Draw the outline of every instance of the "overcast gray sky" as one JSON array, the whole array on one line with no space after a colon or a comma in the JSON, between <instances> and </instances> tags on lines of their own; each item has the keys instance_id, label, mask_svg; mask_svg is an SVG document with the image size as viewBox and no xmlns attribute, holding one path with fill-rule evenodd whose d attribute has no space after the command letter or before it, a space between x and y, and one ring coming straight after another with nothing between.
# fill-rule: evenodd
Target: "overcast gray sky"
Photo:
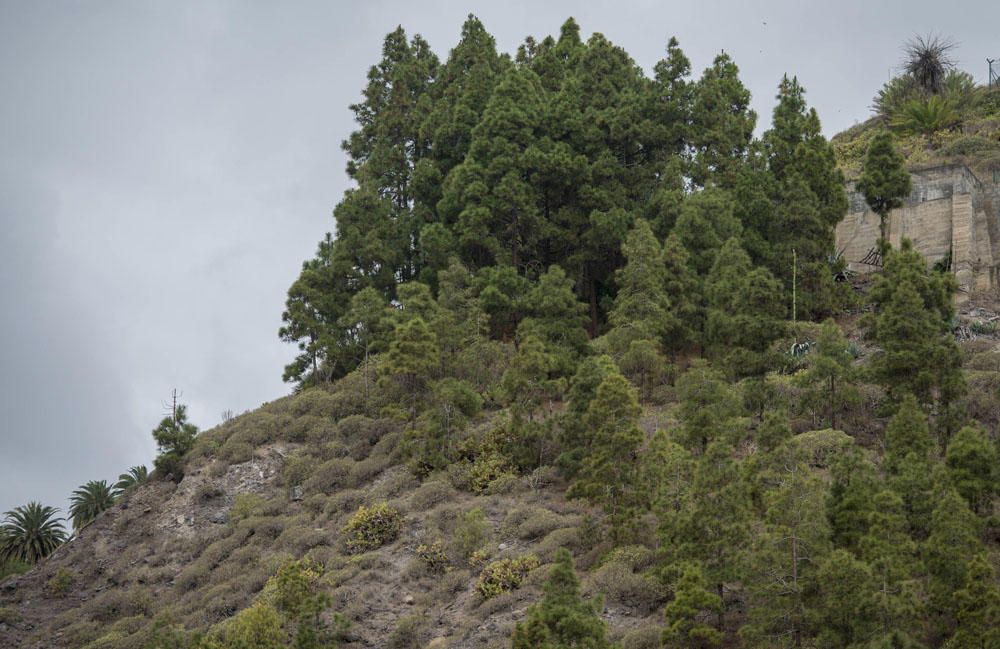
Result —
<instances>
[{"instance_id":1,"label":"overcast gray sky","mask_svg":"<svg viewBox=\"0 0 1000 649\"><path fill-rule=\"evenodd\" d=\"M627 50L648 72L674 34L699 73L721 48L733 55L763 120L768 120L777 83L783 73L798 74L829 135L868 117L871 97L898 61L900 44L916 33L938 32L960 43L955 53L962 67L984 82L987 56L1000 57L1000 10L995 2L863 1L815 2L624 1L583 3L510 0L487 2L31 2L0 0L0 506L0 513L34 498L64 508L70 490L90 479L113 479L130 465L151 462L155 449L149 433L162 416L161 403L175 386L182 391L193 421L205 429L218 423L223 409L241 412L289 392L280 373L295 351L276 338L286 289L325 231L333 230L331 210L348 184L339 143L353 129L348 105L358 99L368 67L378 60L382 37L398 24L427 38L442 59L456 42L465 16L472 11L483 20L503 51L513 52L526 35L556 34L565 17L575 16L585 36L598 30Z\"/></svg>"}]
</instances>

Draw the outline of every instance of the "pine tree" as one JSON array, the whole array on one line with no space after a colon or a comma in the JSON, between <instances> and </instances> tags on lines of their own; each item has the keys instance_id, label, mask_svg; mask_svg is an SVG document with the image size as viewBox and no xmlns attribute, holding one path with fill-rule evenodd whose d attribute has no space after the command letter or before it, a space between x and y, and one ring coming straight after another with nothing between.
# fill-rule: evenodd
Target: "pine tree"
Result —
<instances>
[{"instance_id":1,"label":"pine tree","mask_svg":"<svg viewBox=\"0 0 1000 649\"><path fill-rule=\"evenodd\" d=\"M640 457L639 478L640 490L646 497L648 507L656 514L661 526L672 529L676 524L677 517L689 497L694 466L694 460L690 452L672 439L666 431L658 430L653 435L648 448Z\"/></svg>"},{"instance_id":2,"label":"pine tree","mask_svg":"<svg viewBox=\"0 0 1000 649\"><path fill-rule=\"evenodd\" d=\"M630 537L641 496L638 492L638 449L646 437L637 425L641 412L635 390L621 374L614 372L607 375L598 387L594 399L588 407L585 420L592 436L589 454L582 459L582 466L576 480L566 493L570 498L581 497L603 507L611 519L615 540L624 541Z\"/></svg>"},{"instance_id":3,"label":"pine tree","mask_svg":"<svg viewBox=\"0 0 1000 649\"><path fill-rule=\"evenodd\" d=\"M546 351L544 344L536 336L529 336L520 342L517 352L501 379L501 389L506 400L516 417L526 417L530 421L538 407L548 398L552 398L558 390L558 384L549 377L555 367L555 361L552 355Z\"/></svg>"},{"instance_id":4,"label":"pine tree","mask_svg":"<svg viewBox=\"0 0 1000 649\"><path fill-rule=\"evenodd\" d=\"M789 465L776 474L774 486L765 494L765 529L749 561L751 574L749 622L739 632L753 647L800 647L808 636L809 626L807 599L819 584L816 570L830 550L830 530L822 507L827 495L825 486L803 463Z\"/></svg>"},{"instance_id":5,"label":"pine tree","mask_svg":"<svg viewBox=\"0 0 1000 649\"><path fill-rule=\"evenodd\" d=\"M596 343L616 359L623 373L638 384L641 395L646 396L652 384L665 374L667 363L661 351L669 333L677 329L677 324L673 323L670 305L666 295L666 268L662 259L662 249L646 220L638 220L622 248L627 263L616 274L619 290L609 316L612 330Z\"/></svg>"},{"instance_id":6,"label":"pine tree","mask_svg":"<svg viewBox=\"0 0 1000 649\"><path fill-rule=\"evenodd\" d=\"M879 344L883 351L874 357L870 365L873 377L887 388L890 406L895 407L907 393L911 393L922 406L935 405L938 412L938 424L941 438L946 439L961 413L952 407L964 391L964 381L961 371L961 356L949 330L954 311L951 299L955 286L952 276L929 271L925 260L914 250L908 240L904 240L901 249L886 255L884 272L878 277L869 295L876 304L876 311L864 319L868 336Z\"/></svg>"},{"instance_id":7,"label":"pine tree","mask_svg":"<svg viewBox=\"0 0 1000 649\"><path fill-rule=\"evenodd\" d=\"M830 428L837 428L837 413L858 399L857 389L853 386L853 362L848 343L839 327L831 320L827 320L822 326L817 341L816 348L809 356L809 368L800 376L800 381L811 389L806 399L816 404L823 403L822 409L826 414Z\"/></svg>"},{"instance_id":8,"label":"pine tree","mask_svg":"<svg viewBox=\"0 0 1000 649\"><path fill-rule=\"evenodd\" d=\"M345 340L351 345L351 351L345 351L345 356L350 354L353 363L361 366L364 378L365 398L369 397L369 388L372 381L370 363L371 356L385 349L388 343L387 339L393 328L392 320L389 316L388 304L382 294L372 287L367 287L352 296L349 309L339 320L339 325L343 328Z\"/></svg>"},{"instance_id":9,"label":"pine tree","mask_svg":"<svg viewBox=\"0 0 1000 649\"><path fill-rule=\"evenodd\" d=\"M419 317L430 326L436 324L440 317L440 309L428 285L418 281L410 281L398 285L396 291L399 308L393 312L393 321L398 325Z\"/></svg>"},{"instance_id":10,"label":"pine tree","mask_svg":"<svg viewBox=\"0 0 1000 649\"><path fill-rule=\"evenodd\" d=\"M880 239L879 246L884 255L888 247L888 217L891 210L902 206L904 200L912 190L910 175L906 169L902 155L895 149L892 133L887 130L879 132L872 140L863 163L861 176L857 184L857 189L862 192L870 208L880 216Z\"/></svg>"},{"instance_id":11,"label":"pine tree","mask_svg":"<svg viewBox=\"0 0 1000 649\"><path fill-rule=\"evenodd\" d=\"M954 489L947 489L934 509L930 524L930 533L922 548L923 560L928 572L928 612L938 634L944 638L954 632L958 605L954 594L965 586L968 564L983 550L979 535L979 521L963 499Z\"/></svg>"},{"instance_id":12,"label":"pine tree","mask_svg":"<svg viewBox=\"0 0 1000 649\"><path fill-rule=\"evenodd\" d=\"M910 634L921 618L919 585L915 578L921 568L916 546L910 537L901 498L891 491L884 490L875 496L868 531L860 541L861 558L871 566L876 582L874 592L874 610L879 637L887 637L894 633L903 632Z\"/></svg>"},{"instance_id":13,"label":"pine tree","mask_svg":"<svg viewBox=\"0 0 1000 649\"><path fill-rule=\"evenodd\" d=\"M588 337L585 327L585 306L578 301L572 289L572 282L560 267L552 266L538 280L525 295L522 302L522 309L527 315L518 327L518 337L535 336L541 340L553 358L553 371L561 377L573 374L577 360L588 351Z\"/></svg>"},{"instance_id":14,"label":"pine tree","mask_svg":"<svg viewBox=\"0 0 1000 649\"><path fill-rule=\"evenodd\" d=\"M315 257L304 262L299 276L289 289L282 318L284 325L278 330L282 341L296 343L300 353L284 370L283 380L295 383L302 387L329 380L342 375L351 369L350 362L338 356L338 338L336 325L348 308L351 296L347 279L350 275L350 261L341 253L343 245L328 234L320 243Z\"/></svg>"},{"instance_id":15,"label":"pine tree","mask_svg":"<svg viewBox=\"0 0 1000 649\"><path fill-rule=\"evenodd\" d=\"M685 199L672 234L676 235L690 257L690 264L697 276L704 277L712 269L723 245L730 239L740 235L741 225L735 217L733 200L728 192L717 188L709 188L692 194Z\"/></svg>"},{"instance_id":16,"label":"pine tree","mask_svg":"<svg viewBox=\"0 0 1000 649\"><path fill-rule=\"evenodd\" d=\"M691 562L685 564L674 587L674 599L665 607L666 627L663 633L663 642L664 646L688 649L705 649L720 646L724 634L718 629L702 621L706 613L720 614L723 609L723 603L719 596L709 591L705 577L701 568L697 563Z\"/></svg>"},{"instance_id":17,"label":"pine tree","mask_svg":"<svg viewBox=\"0 0 1000 649\"><path fill-rule=\"evenodd\" d=\"M874 626L874 597L872 591L874 577L869 566L844 549L838 549L829 554L819 566L817 572L818 591L813 609L818 630L817 645L821 647L852 647L869 637Z\"/></svg>"},{"instance_id":18,"label":"pine tree","mask_svg":"<svg viewBox=\"0 0 1000 649\"><path fill-rule=\"evenodd\" d=\"M713 357L720 359L734 376L741 377L763 373L771 364L770 344L783 333L782 315L784 311L781 286L766 269L753 267L748 256L737 239L732 238L722 247L705 283L705 292L708 306L705 330L705 350Z\"/></svg>"},{"instance_id":19,"label":"pine tree","mask_svg":"<svg viewBox=\"0 0 1000 649\"><path fill-rule=\"evenodd\" d=\"M973 511L982 513L989 512L993 496L996 491L997 466L997 451L983 429L977 426L967 426L958 431L948 445L945 458L950 479L955 488L968 502Z\"/></svg>"},{"instance_id":20,"label":"pine tree","mask_svg":"<svg viewBox=\"0 0 1000 649\"><path fill-rule=\"evenodd\" d=\"M649 339L660 343L674 326L671 322L671 306L666 293L666 269L662 256L662 249L647 221L641 219L636 222L621 250L627 263L616 272L616 280L619 288L609 318L617 344L615 348L619 353L635 340Z\"/></svg>"},{"instance_id":21,"label":"pine tree","mask_svg":"<svg viewBox=\"0 0 1000 649\"><path fill-rule=\"evenodd\" d=\"M157 444L159 454L155 459L154 464L160 475L172 474L176 482L183 476L183 465L182 458L193 448L195 439L198 434L198 428L187 421L187 409L185 405L175 403L172 414L164 418L152 432L153 437Z\"/></svg>"},{"instance_id":22,"label":"pine tree","mask_svg":"<svg viewBox=\"0 0 1000 649\"><path fill-rule=\"evenodd\" d=\"M750 143L756 123L756 114L749 108L750 92L738 78L738 68L729 56L723 53L716 56L711 67L706 69L694 88L691 115L692 123L690 133L693 154L690 175L694 183L699 186L706 186L713 183L720 186L730 186L735 183L738 168Z\"/></svg>"},{"instance_id":23,"label":"pine tree","mask_svg":"<svg viewBox=\"0 0 1000 649\"><path fill-rule=\"evenodd\" d=\"M587 418L587 412L591 402L595 399L597 390L606 378L617 371L614 363L607 355L586 357L579 364L576 372L571 380L567 396L567 407L561 418L561 429L560 442L562 451L557 461L560 470L569 478L575 477L580 468L583 458L588 455L593 439Z\"/></svg>"},{"instance_id":24,"label":"pine tree","mask_svg":"<svg viewBox=\"0 0 1000 649\"><path fill-rule=\"evenodd\" d=\"M859 554L859 543L868 531L872 513L874 496L881 489L875 467L859 447L854 446L837 458L831 466L832 482L826 504L826 510L831 529L831 537L835 547L849 550L855 554Z\"/></svg>"},{"instance_id":25,"label":"pine tree","mask_svg":"<svg viewBox=\"0 0 1000 649\"><path fill-rule=\"evenodd\" d=\"M688 498L675 518L660 521L661 547L668 549L668 559L699 561L703 567L707 578L724 603L724 585L740 579L745 555L750 545L750 510L749 491L741 478L740 469L733 456L734 448L723 439L711 442L696 464ZM724 628L724 612L719 612L716 628Z\"/></svg>"},{"instance_id":26,"label":"pine tree","mask_svg":"<svg viewBox=\"0 0 1000 649\"><path fill-rule=\"evenodd\" d=\"M404 451L417 475L425 476L436 470L443 469L450 463L458 459L459 436L470 419L482 409L482 398L469 384L461 380L449 377L435 382L431 387L432 395L430 406L406 440Z\"/></svg>"},{"instance_id":27,"label":"pine tree","mask_svg":"<svg viewBox=\"0 0 1000 649\"><path fill-rule=\"evenodd\" d=\"M939 489L942 483L940 467L935 465L926 455L910 452L899 463L894 474L888 476L887 486L902 499L904 510L909 525L911 537L918 540L926 538L929 531L931 516L937 501Z\"/></svg>"},{"instance_id":28,"label":"pine tree","mask_svg":"<svg viewBox=\"0 0 1000 649\"><path fill-rule=\"evenodd\" d=\"M837 166L832 148L822 135L818 117L814 109L807 109L803 89L796 78L789 79L786 75L781 81L771 128L762 138L767 169L773 180L765 185L774 204L773 216L769 219L752 221L752 225L762 227L757 234L769 249L764 252L764 259L773 273L789 291L795 274L801 299L798 305L799 313L808 317L830 313L834 305L834 283L828 261L833 253L834 229L848 208L843 177Z\"/></svg>"},{"instance_id":29,"label":"pine tree","mask_svg":"<svg viewBox=\"0 0 1000 649\"><path fill-rule=\"evenodd\" d=\"M517 624L512 635L512 649L610 649L614 646L606 639L606 626L599 614L600 603L583 601L580 593L579 581L574 570L572 556L564 547L557 552L555 564L544 587L544 594L541 600L529 609L526 620Z\"/></svg>"},{"instance_id":30,"label":"pine tree","mask_svg":"<svg viewBox=\"0 0 1000 649\"><path fill-rule=\"evenodd\" d=\"M912 394L908 394L903 399L894 415L885 429L885 449L883 465L888 473L893 474L898 472L899 466L907 455L914 453L919 457L926 458L931 450L933 444L930 435L926 416Z\"/></svg>"},{"instance_id":31,"label":"pine tree","mask_svg":"<svg viewBox=\"0 0 1000 649\"><path fill-rule=\"evenodd\" d=\"M530 166L538 151L544 91L537 75L525 68L515 66L504 73L484 110L482 118L473 131L468 154L464 162L453 170L445 185L443 200L458 214L442 214L447 219L457 218L457 232L464 258L475 267L497 264L509 265L518 270L537 259L546 224L539 204L538 187L530 173Z\"/></svg>"},{"instance_id":32,"label":"pine tree","mask_svg":"<svg viewBox=\"0 0 1000 649\"><path fill-rule=\"evenodd\" d=\"M670 304L672 330L667 332L666 350L673 352L681 351L698 342L703 328L703 311L699 304L701 296L699 281L692 268L689 254L677 234L672 232L664 243L662 256L665 264L665 291Z\"/></svg>"},{"instance_id":33,"label":"pine tree","mask_svg":"<svg viewBox=\"0 0 1000 649\"><path fill-rule=\"evenodd\" d=\"M450 170L462 162L469 148L473 132L506 65L501 56L497 53L495 40L479 19L470 14L462 27L460 41L450 52L447 61L438 69L432 92L434 96L434 108L420 126L420 138L433 143L430 153L439 178L445 177Z\"/></svg>"},{"instance_id":34,"label":"pine tree","mask_svg":"<svg viewBox=\"0 0 1000 649\"><path fill-rule=\"evenodd\" d=\"M429 382L438 368L440 354L435 336L423 319L417 316L397 326L385 362L380 368L383 381L390 381L402 389L408 400L408 413L410 421L415 424L418 405L425 393Z\"/></svg>"},{"instance_id":35,"label":"pine tree","mask_svg":"<svg viewBox=\"0 0 1000 649\"><path fill-rule=\"evenodd\" d=\"M722 438L734 419L740 415L740 404L732 390L726 382L723 374L704 361L699 359L692 363L691 367L676 381L677 396L680 402L678 413L681 424L678 434L678 439L687 449L705 452L710 442Z\"/></svg>"},{"instance_id":36,"label":"pine tree","mask_svg":"<svg viewBox=\"0 0 1000 649\"><path fill-rule=\"evenodd\" d=\"M987 558L981 554L975 557L968 567L965 587L955 594L958 626L955 634L946 645L949 649L1000 649L1000 590L997 586L994 570Z\"/></svg>"}]
</instances>

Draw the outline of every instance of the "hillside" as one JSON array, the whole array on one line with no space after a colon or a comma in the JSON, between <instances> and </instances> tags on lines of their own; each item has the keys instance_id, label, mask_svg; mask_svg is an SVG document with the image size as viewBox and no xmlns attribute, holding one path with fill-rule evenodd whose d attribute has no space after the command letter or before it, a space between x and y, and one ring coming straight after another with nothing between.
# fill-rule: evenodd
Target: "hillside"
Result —
<instances>
[{"instance_id":1,"label":"hillside","mask_svg":"<svg viewBox=\"0 0 1000 649\"><path fill-rule=\"evenodd\" d=\"M635 548L609 560L602 557L610 548L593 522L601 513L564 497L565 483L549 469L497 483L482 493L470 493L466 477L456 474L419 481L400 461L401 424L354 414L350 382L330 390L315 388L264 406L202 435L192 465L181 483L157 482L136 490L33 571L5 582L0 591L0 636L3 646L44 647L146 647L154 621L165 618L188 629L208 628L247 607L284 560L306 556L323 564L334 609L353 622L344 646L386 647L434 646L463 647L505 646L512 627L539 595L544 570L534 570L522 589L484 602L473 589L479 571L462 555L483 548L490 560L532 554L547 565L561 546L574 550L579 566L590 573L584 592L608 594L604 613L618 635L656 635L661 599L649 575L638 574L652 564L651 550ZM403 514L402 534L395 541L367 554L347 555L340 530L358 507L384 501ZM452 567L443 574L433 574L415 552L418 546L442 541ZM72 575L69 585L56 595L48 585L61 569ZM643 419L648 431L662 427L663 411L653 408ZM462 517L478 508L485 519L463 526ZM301 487L301 500L291 498L290 482Z\"/></svg>"},{"instance_id":2,"label":"hillside","mask_svg":"<svg viewBox=\"0 0 1000 649\"><path fill-rule=\"evenodd\" d=\"M566 482L549 466L520 477L502 475L478 493L471 487L468 464L420 481L402 461L400 446L406 423L365 415L379 408L362 404L357 373L328 388L319 387L266 405L200 435L185 477L179 484L157 480L133 491L35 569L0 585L0 639L6 647L155 647L156 625L200 630L222 623L250 605L283 562L305 557L325 566L324 584L334 609L352 622L341 647L507 647L513 627L540 596L546 570L560 547L573 551L587 598L604 598L601 615L624 648L657 647L663 626L662 606L670 598L657 568L660 557L652 526L631 545L617 548L607 535L602 511L565 498ZM996 332L996 314L971 307L962 314L969 415L994 429L1000 421L996 398L1000 380L1000 336ZM350 555L342 528L359 506L386 502L404 516L399 538L373 551ZM482 562L534 554L541 563L518 589L487 600L474 590ZM816 419L803 413L791 421L797 434L784 445L805 450L822 476L846 440L829 431L810 432ZM843 414L843 426L875 453L883 442L885 419L877 415L879 394L872 392ZM664 404L646 404L640 422L648 446L658 432L678 428L677 394L668 390ZM727 596L727 628L734 632L745 620L747 592L734 584ZM449 567L438 573L421 557L419 547L440 542ZM804 399L804 391L793 382L777 380L785 403ZM472 430L488 430L496 413L470 423ZM858 337L862 365L873 351ZM55 587L60 572L70 575L64 586ZM472 550L481 550L483 559L469 559ZM484 518L468 517L478 509Z\"/></svg>"},{"instance_id":3,"label":"hillside","mask_svg":"<svg viewBox=\"0 0 1000 649\"><path fill-rule=\"evenodd\" d=\"M949 164L961 164L969 167L982 182L995 182L994 173L1000 174L1000 88L979 88L976 92L977 98L962 114L961 122L954 127L943 129L930 135L896 131L898 148L905 158L909 168L916 169ZM859 175L864 155L873 136L886 128L886 117L875 116L833 137L831 141L839 165L848 179L854 179Z\"/></svg>"},{"instance_id":4,"label":"hillside","mask_svg":"<svg viewBox=\"0 0 1000 649\"><path fill-rule=\"evenodd\" d=\"M279 335L299 350L284 372L293 394L200 433L179 402L151 433L159 446L154 472L116 487L94 480L73 494L74 539L65 542L54 511L35 503L8 513L0 530L0 569L25 572L0 582L0 643L25 647L164 649L317 649L321 647L799 649L1000 647L1000 438L1000 315L976 294L956 308L957 274L945 264L930 265L917 244L880 235L877 272L853 275L834 253L835 229L849 208L844 172L871 124L830 145L798 79L781 78L769 129L755 139L756 120L734 61L721 53L698 78L673 38L651 77L600 33L584 41L571 18L556 37L529 38L514 56L499 53L480 21L470 16L446 62L400 28L389 34L355 112L358 128L344 143L352 186L335 209L337 236L326 235L289 290ZM911 193L910 177L892 139L883 135L864 165L870 179L864 201L883 218ZM952 104L920 89L904 106L955 119ZM986 126L970 136L992 143Z\"/></svg>"}]
</instances>

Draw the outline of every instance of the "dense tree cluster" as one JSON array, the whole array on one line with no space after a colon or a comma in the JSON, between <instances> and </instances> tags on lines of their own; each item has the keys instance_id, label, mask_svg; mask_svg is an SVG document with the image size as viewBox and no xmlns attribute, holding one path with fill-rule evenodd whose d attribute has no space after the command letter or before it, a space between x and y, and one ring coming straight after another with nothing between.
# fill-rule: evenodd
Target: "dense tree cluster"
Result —
<instances>
[{"instance_id":1,"label":"dense tree cluster","mask_svg":"<svg viewBox=\"0 0 1000 649\"><path fill-rule=\"evenodd\" d=\"M450 314L452 342L482 333L495 341L537 337L553 356L553 373L566 376L588 341L615 329L607 352L628 359L629 373L649 376L661 370L657 356L704 346L714 355L730 356L737 374L755 373L767 366L764 353L792 306L792 282L798 282L798 316L815 317L831 313L839 302L830 267L834 226L846 208L846 195L830 149L796 79L782 78L772 126L758 141L752 137L757 120L733 60L721 53L698 80L675 39L648 77L624 50L597 33L585 42L572 18L564 24L558 38L528 39L513 57L497 52L494 40L476 18L470 16L446 61L440 61L421 37L408 38L401 28L386 36L381 62L371 68L362 101L352 107L359 127L343 144L354 185L335 209L337 236L326 236L289 291L280 337L299 346L300 354L286 369L285 378L304 387L343 376L405 335L408 346L437 345L404 312L418 282L435 298L463 273L463 301L479 313ZM417 313L431 333L442 334L428 313ZM403 372L394 376L409 385L411 400L421 391Z\"/></svg>"}]
</instances>

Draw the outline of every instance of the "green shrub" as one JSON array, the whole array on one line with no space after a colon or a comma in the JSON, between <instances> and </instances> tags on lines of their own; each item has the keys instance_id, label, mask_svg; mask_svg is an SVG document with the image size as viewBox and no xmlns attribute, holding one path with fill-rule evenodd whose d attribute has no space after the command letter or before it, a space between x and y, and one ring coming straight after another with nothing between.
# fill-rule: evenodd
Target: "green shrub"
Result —
<instances>
[{"instance_id":1,"label":"green shrub","mask_svg":"<svg viewBox=\"0 0 1000 649\"><path fill-rule=\"evenodd\" d=\"M550 532L561 527L579 523L579 520L565 520L562 516L542 507L527 505L515 508L505 518L501 528L504 534L511 534L522 540L531 540L543 537Z\"/></svg>"},{"instance_id":2,"label":"green shrub","mask_svg":"<svg viewBox=\"0 0 1000 649\"><path fill-rule=\"evenodd\" d=\"M634 571L640 571L652 566L655 560L655 553L647 547L639 545L628 545L615 548L604 557L602 564L613 563L621 563L627 566Z\"/></svg>"},{"instance_id":3,"label":"green shrub","mask_svg":"<svg viewBox=\"0 0 1000 649\"><path fill-rule=\"evenodd\" d=\"M213 482L207 482L198 486L194 494L195 500L200 503L205 503L211 501L224 495L224 491L219 486Z\"/></svg>"},{"instance_id":4,"label":"green shrub","mask_svg":"<svg viewBox=\"0 0 1000 649\"><path fill-rule=\"evenodd\" d=\"M606 596L609 600L630 606L642 608L651 611L657 606L660 601L659 588L653 579L645 575L636 573L626 561L611 561L601 566L593 575L593 580L596 590Z\"/></svg>"},{"instance_id":5,"label":"green shrub","mask_svg":"<svg viewBox=\"0 0 1000 649\"><path fill-rule=\"evenodd\" d=\"M290 404L290 411L295 417L314 416L332 418L337 415L337 400L335 396L322 387L315 387L302 391L293 397Z\"/></svg>"},{"instance_id":6,"label":"green shrub","mask_svg":"<svg viewBox=\"0 0 1000 649\"><path fill-rule=\"evenodd\" d=\"M536 549L542 561L549 562L555 559L556 552L560 549L565 548L573 552L579 550L582 546L580 542L580 527L564 527L552 531L545 536L539 544Z\"/></svg>"},{"instance_id":7,"label":"green shrub","mask_svg":"<svg viewBox=\"0 0 1000 649\"><path fill-rule=\"evenodd\" d=\"M485 566L482 570L475 586L476 592L484 599L489 599L518 588L530 571L540 566L538 558L533 555L523 555L515 559L500 559Z\"/></svg>"},{"instance_id":8,"label":"green shrub","mask_svg":"<svg viewBox=\"0 0 1000 649\"><path fill-rule=\"evenodd\" d=\"M241 464L250 461L253 457L253 452L254 448L250 443L232 438L219 449L217 457L227 464Z\"/></svg>"},{"instance_id":9,"label":"green shrub","mask_svg":"<svg viewBox=\"0 0 1000 649\"><path fill-rule=\"evenodd\" d=\"M30 570L31 565L15 560L9 560L5 562L0 562L0 582L10 576L22 574Z\"/></svg>"},{"instance_id":10,"label":"green shrub","mask_svg":"<svg viewBox=\"0 0 1000 649\"><path fill-rule=\"evenodd\" d=\"M381 456L372 456L357 462L351 467L349 478L350 485L356 488L362 485L370 483L373 479L387 469L392 464L388 457Z\"/></svg>"},{"instance_id":11,"label":"green shrub","mask_svg":"<svg viewBox=\"0 0 1000 649\"><path fill-rule=\"evenodd\" d=\"M378 440L378 436L377 431L380 427L376 425L376 420L366 416L360 415L351 415L340 420L337 424L337 432L342 440L363 440L373 446Z\"/></svg>"},{"instance_id":12,"label":"green shrub","mask_svg":"<svg viewBox=\"0 0 1000 649\"><path fill-rule=\"evenodd\" d=\"M489 495L508 495L516 493L522 488L522 481L516 473L503 473L491 481L482 492Z\"/></svg>"},{"instance_id":13,"label":"green shrub","mask_svg":"<svg viewBox=\"0 0 1000 649\"><path fill-rule=\"evenodd\" d=\"M485 492L495 480L508 476L512 476L516 478L517 474L510 459L500 452L494 451L479 453L469 470L470 482L472 490L477 493Z\"/></svg>"},{"instance_id":14,"label":"green shrub","mask_svg":"<svg viewBox=\"0 0 1000 649\"><path fill-rule=\"evenodd\" d=\"M661 646L661 637L663 633L663 627L655 626L648 626L633 630L625 634L621 642L621 649L659 649Z\"/></svg>"},{"instance_id":15,"label":"green shrub","mask_svg":"<svg viewBox=\"0 0 1000 649\"><path fill-rule=\"evenodd\" d=\"M153 609L153 598L149 591L140 587L126 588L117 588L106 590L89 601L82 607L85 615L95 621L106 624L116 621L124 617L140 615L149 615Z\"/></svg>"},{"instance_id":16,"label":"green shrub","mask_svg":"<svg viewBox=\"0 0 1000 649\"><path fill-rule=\"evenodd\" d=\"M386 643L387 649L408 649L425 646L423 641L428 627L428 619L422 615L408 615L399 618L394 629L389 636Z\"/></svg>"},{"instance_id":17,"label":"green shrub","mask_svg":"<svg viewBox=\"0 0 1000 649\"><path fill-rule=\"evenodd\" d=\"M975 321L970 324L969 328L971 332L980 335L992 335L996 333L998 328L996 322L989 322Z\"/></svg>"},{"instance_id":18,"label":"green shrub","mask_svg":"<svg viewBox=\"0 0 1000 649\"><path fill-rule=\"evenodd\" d=\"M328 544L329 540L326 530L317 529L307 523L286 528L278 538L275 543L278 547L286 549L296 556L300 556L312 548Z\"/></svg>"},{"instance_id":19,"label":"green shrub","mask_svg":"<svg viewBox=\"0 0 1000 649\"><path fill-rule=\"evenodd\" d=\"M75 582L75 577L66 567L60 567L52 577L46 582L46 591L49 596L55 598L64 598L69 592Z\"/></svg>"},{"instance_id":20,"label":"green shrub","mask_svg":"<svg viewBox=\"0 0 1000 649\"><path fill-rule=\"evenodd\" d=\"M491 536L490 526L482 509L477 507L460 515L452 534L451 547L457 557L464 561L469 559L474 552L483 548Z\"/></svg>"},{"instance_id":21,"label":"green shrub","mask_svg":"<svg viewBox=\"0 0 1000 649\"><path fill-rule=\"evenodd\" d=\"M416 548L416 555L426 566L428 571L433 574L442 574L447 571L450 565L447 555L444 551L442 541L436 540L431 545L421 544Z\"/></svg>"},{"instance_id":22,"label":"green shrub","mask_svg":"<svg viewBox=\"0 0 1000 649\"><path fill-rule=\"evenodd\" d=\"M20 613L16 610L12 608L0 607L0 624L12 625L18 623L21 619Z\"/></svg>"},{"instance_id":23,"label":"green shrub","mask_svg":"<svg viewBox=\"0 0 1000 649\"><path fill-rule=\"evenodd\" d=\"M251 493L242 493L236 495L232 506L230 510L230 521L237 522L255 516L261 515L264 510L264 500L261 496Z\"/></svg>"},{"instance_id":24,"label":"green shrub","mask_svg":"<svg viewBox=\"0 0 1000 649\"><path fill-rule=\"evenodd\" d=\"M313 472L312 476L304 483L304 489L310 493L329 493L349 485L349 477L354 463L350 459L336 458L320 464Z\"/></svg>"},{"instance_id":25,"label":"green shrub","mask_svg":"<svg viewBox=\"0 0 1000 649\"><path fill-rule=\"evenodd\" d=\"M355 554L373 550L395 540L398 536L402 525L402 518L398 511L392 508L387 503L383 502L369 507L361 506L344 527L341 532L344 538L344 545L347 552Z\"/></svg>"},{"instance_id":26,"label":"green shrub","mask_svg":"<svg viewBox=\"0 0 1000 649\"><path fill-rule=\"evenodd\" d=\"M282 467L282 476L283 484L287 487L302 485L314 472L319 465L318 459L312 455L300 450L294 453L287 458Z\"/></svg>"},{"instance_id":27,"label":"green shrub","mask_svg":"<svg viewBox=\"0 0 1000 649\"><path fill-rule=\"evenodd\" d=\"M365 492L361 490L351 489L344 489L333 494L325 498L325 506L323 511L326 516L332 518L346 512L351 511L356 509L365 502L366 496Z\"/></svg>"},{"instance_id":28,"label":"green shrub","mask_svg":"<svg viewBox=\"0 0 1000 649\"><path fill-rule=\"evenodd\" d=\"M457 496L456 490L448 483L440 479L430 479L421 484L419 488L412 493L410 497L410 506L413 511L426 511L438 504L453 499Z\"/></svg>"},{"instance_id":29,"label":"green shrub","mask_svg":"<svg viewBox=\"0 0 1000 649\"><path fill-rule=\"evenodd\" d=\"M122 649L145 646L141 637L135 637L145 625L147 619L143 616L131 616L120 620L111 625L101 637L83 646L82 649Z\"/></svg>"}]
</instances>

